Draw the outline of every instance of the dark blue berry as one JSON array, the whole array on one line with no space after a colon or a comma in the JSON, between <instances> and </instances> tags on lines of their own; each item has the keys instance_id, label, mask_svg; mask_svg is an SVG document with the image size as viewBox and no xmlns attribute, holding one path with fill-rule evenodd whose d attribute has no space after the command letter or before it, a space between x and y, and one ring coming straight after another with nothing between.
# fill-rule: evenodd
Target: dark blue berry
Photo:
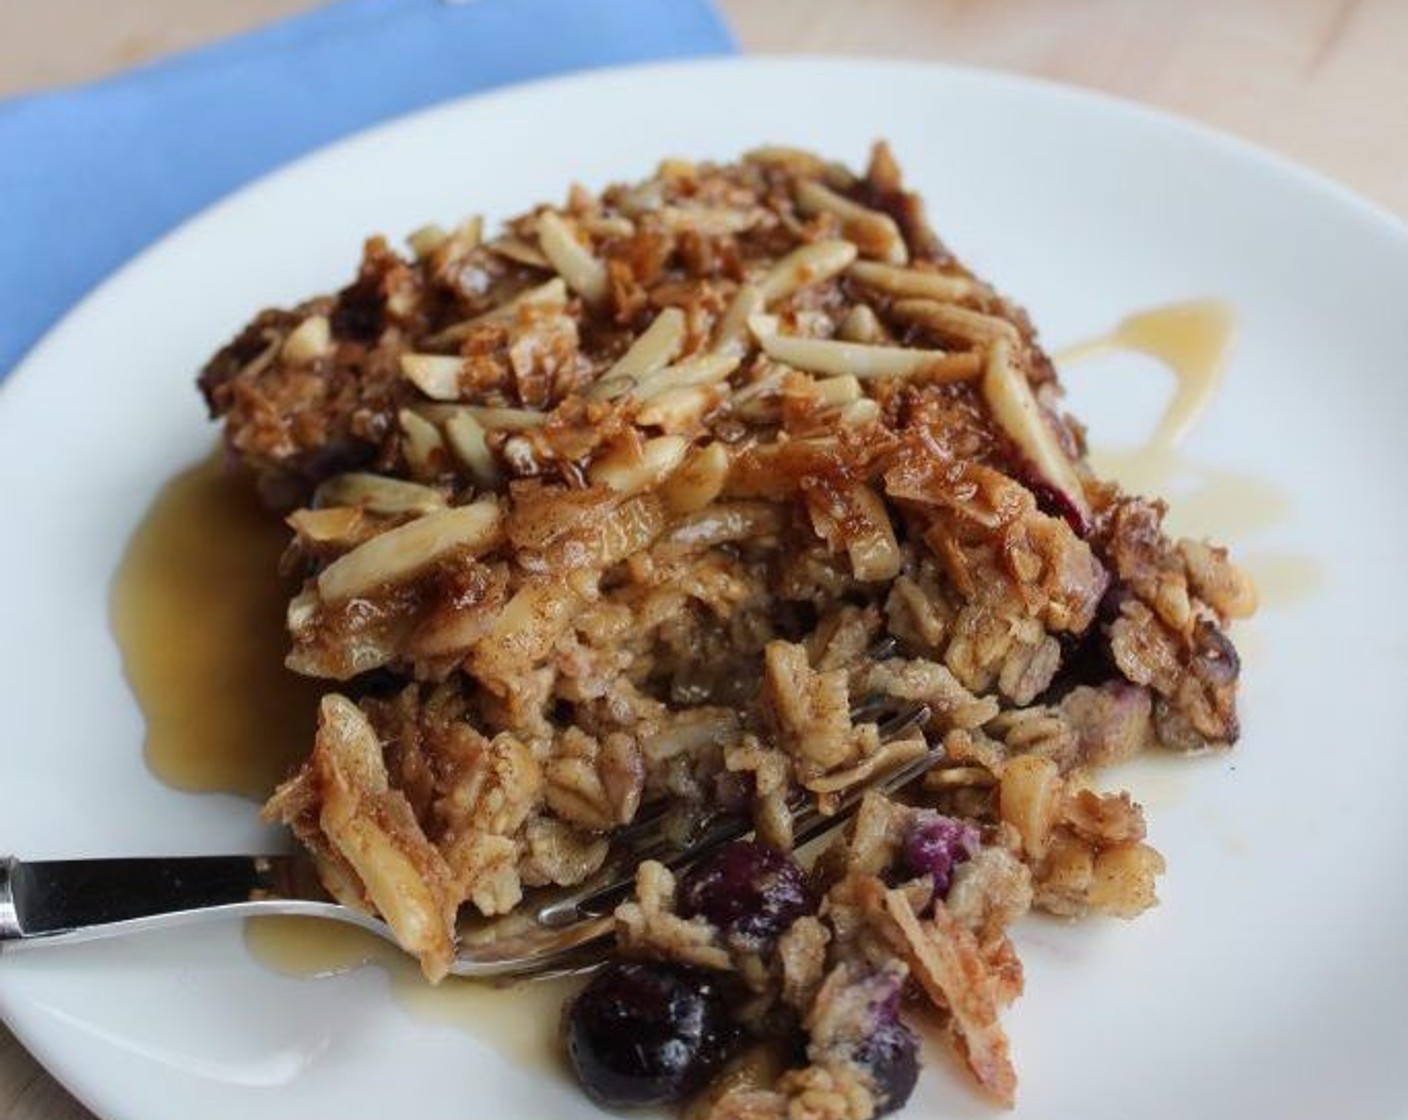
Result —
<instances>
[{"instance_id":1,"label":"dark blue berry","mask_svg":"<svg viewBox=\"0 0 1408 1120\"><path fill-rule=\"evenodd\" d=\"M567 1023L569 1057L580 1083L592 1099L611 1108L676 1103L701 1088L725 1061L737 1034L711 976L691 970L641 962L615 962L600 970L571 1003Z\"/></svg>"},{"instance_id":2,"label":"dark blue berry","mask_svg":"<svg viewBox=\"0 0 1408 1120\"><path fill-rule=\"evenodd\" d=\"M918 1038L900 1019L899 1006L906 974L903 969L892 966L872 973L857 984L865 1000L864 1009L846 1032L849 1038L843 1049L846 1058L857 1066L870 1082L877 1115L896 1111L906 1103L916 1084L919 1070Z\"/></svg>"},{"instance_id":3,"label":"dark blue berry","mask_svg":"<svg viewBox=\"0 0 1408 1120\"><path fill-rule=\"evenodd\" d=\"M931 812L922 812L917 815L902 843L899 861L902 880L928 875L932 876L935 894L945 898L951 885L954 867L975 855L981 846L978 830L970 823Z\"/></svg>"},{"instance_id":4,"label":"dark blue berry","mask_svg":"<svg viewBox=\"0 0 1408 1120\"><path fill-rule=\"evenodd\" d=\"M727 934L743 938L765 941L776 939L798 918L814 912L817 905L800 867L790 855L756 841L737 841L709 854L688 870L680 881L677 910L685 918L701 916Z\"/></svg>"},{"instance_id":5,"label":"dark blue berry","mask_svg":"<svg viewBox=\"0 0 1408 1120\"><path fill-rule=\"evenodd\" d=\"M895 1014L877 1016L873 1030L853 1047L850 1059L863 1069L871 1081L877 1116L898 1110L907 1102L916 1084L919 1072L918 1038Z\"/></svg>"}]
</instances>

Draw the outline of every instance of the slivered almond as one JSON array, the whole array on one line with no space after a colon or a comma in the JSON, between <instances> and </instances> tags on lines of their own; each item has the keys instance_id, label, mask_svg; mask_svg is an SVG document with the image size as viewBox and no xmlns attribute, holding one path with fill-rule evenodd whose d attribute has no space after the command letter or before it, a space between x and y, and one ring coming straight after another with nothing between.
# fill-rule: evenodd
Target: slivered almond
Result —
<instances>
[{"instance_id":1,"label":"slivered almond","mask_svg":"<svg viewBox=\"0 0 1408 1120\"><path fill-rule=\"evenodd\" d=\"M417 513L424 514L447 507L445 495L432 487L369 472L347 472L330 477L317 488L314 496L319 507L355 507L381 514Z\"/></svg>"},{"instance_id":2,"label":"slivered almond","mask_svg":"<svg viewBox=\"0 0 1408 1120\"><path fill-rule=\"evenodd\" d=\"M553 267L551 263L538 247L517 237L509 235L500 237L487 245L488 249L497 254L517 263L540 269L549 270Z\"/></svg>"},{"instance_id":3,"label":"slivered almond","mask_svg":"<svg viewBox=\"0 0 1408 1120\"><path fill-rule=\"evenodd\" d=\"M543 254L567 284L590 304L599 305L605 302L608 292L608 278L605 264L577 240L571 228L560 214L550 210L542 212L538 220L539 246Z\"/></svg>"},{"instance_id":4,"label":"slivered almond","mask_svg":"<svg viewBox=\"0 0 1408 1120\"><path fill-rule=\"evenodd\" d=\"M855 426L871 423L879 419L881 412L880 402L870 398L862 398L843 407L839 415L839 419L844 425Z\"/></svg>"},{"instance_id":5,"label":"slivered almond","mask_svg":"<svg viewBox=\"0 0 1408 1120\"><path fill-rule=\"evenodd\" d=\"M798 185L796 194L799 207L806 214L828 213L840 219L846 238L857 245L862 254L878 258L893 265L907 265L909 258L908 249L896 223L889 215L866 207L833 191L816 180L805 180Z\"/></svg>"},{"instance_id":6,"label":"slivered almond","mask_svg":"<svg viewBox=\"0 0 1408 1120\"><path fill-rule=\"evenodd\" d=\"M455 356L412 353L407 353L400 356L401 373L427 396L436 401L454 401L460 399L461 391L459 379L464 364L461 358Z\"/></svg>"},{"instance_id":7,"label":"slivered almond","mask_svg":"<svg viewBox=\"0 0 1408 1120\"><path fill-rule=\"evenodd\" d=\"M714 384L726 380L738 366L739 359L731 356L717 355L704 355L667 366L638 381L634 393L639 399L646 400L668 389Z\"/></svg>"},{"instance_id":8,"label":"slivered almond","mask_svg":"<svg viewBox=\"0 0 1408 1120\"><path fill-rule=\"evenodd\" d=\"M666 389L650 398L635 415L635 424L644 427L658 427L667 433L682 432L693 427L722 400L723 394L716 385L693 385Z\"/></svg>"},{"instance_id":9,"label":"slivered almond","mask_svg":"<svg viewBox=\"0 0 1408 1120\"><path fill-rule=\"evenodd\" d=\"M739 357L716 354L710 354L684 360L639 377L614 377L602 380L593 387L592 395L600 399L614 399L628 395L644 401L668 389L711 384L725 380L739 364Z\"/></svg>"},{"instance_id":10,"label":"slivered almond","mask_svg":"<svg viewBox=\"0 0 1408 1120\"><path fill-rule=\"evenodd\" d=\"M482 244L483 222L482 216L472 215L449 232L437 225L424 226L410 234L407 240L418 259L424 260L433 256L437 258L437 263L442 264L461 258L474 250Z\"/></svg>"},{"instance_id":11,"label":"slivered almond","mask_svg":"<svg viewBox=\"0 0 1408 1120\"><path fill-rule=\"evenodd\" d=\"M540 427L545 424L547 417L545 413L536 410L504 407L466 406L466 410L486 429L495 430L520 431Z\"/></svg>"},{"instance_id":12,"label":"slivered almond","mask_svg":"<svg viewBox=\"0 0 1408 1120\"><path fill-rule=\"evenodd\" d=\"M845 341L869 344L883 344L887 341L884 328L873 309L868 304L857 304L849 310L838 328L838 337Z\"/></svg>"},{"instance_id":13,"label":"slivered almond","mask_svg":"<svg viewBox=\"0 0 1408 1120\"><path fill-rule=\"evenodd\" d=\"M727 448L721 443L713 443L692 451L681 467L662 483L659 493L672 513L683 514L703 509L716 500L722 491L728 476L730 460Z\"/></svg>"},{"instance_id":14,"label":"slivered almond","mask_svg":"<svg viewBox=\"0 0 1408 1120\"><path fill-rule=\"evenodd\" d=\"M997 423L1022 451L1045 483L1051 486L1069 502L1085 521L1089 521L1091 513L1080 479L1044 417L1023 371L1013 363L1008 342L1000 338L990 348L980 389Z\"/></svg>"},{"instance_id":15,"label":"slivered almond","mask_svg":"<svg viewBox=\"0 0 1408 1120\"><path fill-rule=\"evenodd\" d=\"M317 543L345 541L357 532L363 520L362 509L355 507L339 506L326 508L296 510L286 518L286 522L303 538Z\"/></svg>"},{"instance_id":16,"label":"slivered almond","mask_svg":"<svg viewBox=\"0 0 1408 1120\"><path fill-rule=\"evenodd\" d=\"M949 372L951 355L944 351L885 346L774 334L761 336L761 346L769 357L807 372L829 376L851 375L861 380L938 374L937 378L930 376L930 380L959 380L976 375L977 369L967 373L962 367Z\"/></svg>"},{"instance_id":17,"label":"slivered almond","mask_svg":"<svg viewBox=\"0 0 1408 1120\"><path fill-rule=\"evenodd\" d=\"M500 514L496 501L487 499L465 506L434 512L378 535L335 561L319 574L317 581L319 595L326 602L341 600L365 593L379 586L409 578L442 556L460 549L476 556L494 546L500 537Z\"/></svg>"},{"instance_id":18,"label":"slivered almond","mask_svg":"<svg viewBox=\"0 0 1408 1120\"><path fill-rule=\"evenodd\" d=\"M487 443L485 428L469 409L460 409L444 421L444 434L452 452L480 486L490 488L498 483L500 476L497 464Z\"/></svg>"},{"instance_id":19,"label":"slivered almond","mask_svg":"<svg viewBox=\"0 0 1408 1120\"><path fill-rule=\"evenodd\" d=\"M854 402L862 396L862 387L858 378L850 373L837 376L827 377L813 383L811 395L823 405L829 407L837 407Z\"/></svg>"},{"instance_id":20,"label":"slivered almond","mask_svg":"<svg viewBox=\"0 0 1408 1120\"><path fill-rule=\"evenodd\" d=\"M843 271L856 260L858 249L852 242L840 240L817 241L792 251L780 260L757 285L767 305L784 298L809 285L826 281Z\"/></svg>"},{"instance_id":21,"label":"slivered almond","mask_svg":"<svg viewBox=\"0 0 1408 1120\"><path fill-rule=\"evenodd\" d=\"M449 239L450 234L440 225L432 223L417 228L407 236L407 242L418 260L424 260Z\"/></svg>"},{"instance_id":22,"label":"slivered almond","mask_svg":"<svg viewBox=\"0 0 1408 1120\"><path fill-rule=\"evenodd\" d=\"M314 315L305 319L285 337L280 353L284 360L295 365L306 365L328 354L332 348L332 338L329 320L323 315Z\"/></svg>"},{"instance_id":23,"label":"slivered almond","mask_svg":"<svg viewBox=\"0 0 1408 1120\"><path fill-rule=\"evenodd\" d=\"M621 493L634 493L651 487L673 472L682 463L689 448L689 441L679 435L663 435L646 441L638 450L634 448L613 450L594 462L588 473L592 482L605 485Z\"/></svg>"},{"instance_id":24,"label":"slivered almond","mask_svg":"<svg viewBox=\"0 0 1408 1120\"><path fill-rule=\"evenodd\" d=\"M402 409L398 414L398 422L403 434L402 451L412 474L417 478L428 479L440 473L444 451L443 441L439 431L433 423L409 409Z\"/></svg>"},{"instance_id":25,"label":"slivered almond","mask_svg":"<svg viewBox=\"0 0 1408 1120\"><path fill-rule=\"evenodd\" d=\"M943 337L957 338L974 345L985 346L1002 339L1015 346L1021 344L1021 335L1015 326L1005 319L964 308L927 299L902 299L892 305L891 312L900 319L920 326Z\"/></svg>"},{"instance_id":26,"label":"slivered almond","mask_svg":"<svg viewBox=\"0 0 1408 1120\"><path fill-rule=\"evenodd\" d=\"M545 306L562 305L567 301L567 288L561 277L555 277L549 281L521 292L501 304L482 313L443 329L425 340L426 344L437 347L457 343L469 335L472 329L482 324L514 319L522 307L541 305Z\"/></svg>"},{"instance_id":27,"label":"slivered almond","mask_svg":"<svg viewBox=\"0 0 1408 1120\"><path fill-rule=\"evenodd\" d=\"M628 349L603 375L599 383L609 383L615 378L635 379L665 367L678 355L684 340L686 324L684 314L679 308L671 307L659 312L649 326L631 345Z\"/></svg>"},{"instance_id":28,"label":"slivered almond","mask_svg":"<svg viewBox=\"0 0 1408 1120\"><path fill-rule=\"evenodd\" d=\"M848 268L848 276L875 290L891 296L923 298L944 302L949 302L963 298L980 289L980 285L967 278L947 275L920 269L896 267L890 264L868 261L858 261Z\"/></svg>"},{"instance_id":29,"label":"slivered almond","mask_svg":"<svg viewBox=\"0 0 1408 1120\"><path fill-rule=\"evenodd\" d=\"M756 285L744 284L739 288L720 323L711 348L712 352L720 355L741 357L747 353L750 346L748 328L752 317L762 312L765 305L763 294Z\"/></svg>"}]
</instances>

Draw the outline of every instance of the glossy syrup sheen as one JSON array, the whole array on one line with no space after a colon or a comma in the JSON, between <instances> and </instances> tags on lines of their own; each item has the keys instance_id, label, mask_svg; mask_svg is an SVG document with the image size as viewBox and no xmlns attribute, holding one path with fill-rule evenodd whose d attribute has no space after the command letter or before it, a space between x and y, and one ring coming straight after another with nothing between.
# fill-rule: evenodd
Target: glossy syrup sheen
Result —
<instances>
[{"instance_id":1,"label":"glossy syrup sheen","mask_svg":"<svg viewBox=\"0 0 1408 1120\"><path fill-rule=\"evenodd\" d=\"M1052 358L1062 365L1113 352L1140 352L1160 362L1175 378L1175 391L1149 440L1136 447L1109 447L1096 440L1090 451L1090 462L1100 476L1116 479L1127 492L1157 496L1174 494L1166 521L1170 532L1237 543L1237 559L1253 578L1263 607L1282 608L1312 597L1325 582L1324 566L1312 557L1256 548L1255 535L1285 522L1293 511L1293 496L1274 482L1254 474L1211 465L1189 456L1181 444L1217 395L1235 337L1236 321L1232 308L1221 300L1198 300L1129 314L1108 332L1058 350Z\"/></svg>"},{"instance_id":2,"label":"glossy syrup sheen","mask_svg":"<svg viewBox=\"0 0 1408 1120\"><path fill-rule=\"evenodd\" d=\"M146 721L145 759L154 773L168 784L189 791L238 793L261 801L310 749L320 685L283 668L288 641L283 620L292 586L278 575L278 560L290 537L286 526L259 503L250 485L225 471L216 455L174 476L160 491L131 538L114 581L111 596L111 624L121 652L124 672Z\"/></svg>"},{"instance_id":3,"label":"glossy syrup sheen","mask_svg":"<svg viewBox=\"0 0 1408 1120\"><path fill-rule=\"evenodd\" d=\"M309 752L322 685L283 669L286 650L285 609L294 588L278 576L278 560L290 537L285 525L260 504L247 481L231 475L215 455L175 476L162 488L131 538L112 587L111 620L126 676L147 722L146 762L165 783L185 791L235 793L260 802ZM247 921L244 940L255 959L273 971L314 981L368 965L386 971L396 1003L419 1019L460 1026L516 1064L551 1069L560 1064L553 1026L573 985L570 980L532 981L506 987L451 978L432 988L405 954L365 931L326 920L273 917Z\"/></svg>"},{"instance_id":4,"label":"glossy syrup sheen","mask_svg":"<svg viewBox=\"0 0 1408 1120\"><path fill-rule=\"evenodd\" d=\"M432 987L423 977L416 962L391 944L359 928L323 920L292 917L253 918L245 923L245 942L255 960L276 973L313 982L364 967L377 967L386 973L395 1004L419 1020L461 1028L517 1066L567 1076L558 1030L566 1000L581 983L570 976L505 983L497 983L449 977Z\"/></svg>"}]
</instances>

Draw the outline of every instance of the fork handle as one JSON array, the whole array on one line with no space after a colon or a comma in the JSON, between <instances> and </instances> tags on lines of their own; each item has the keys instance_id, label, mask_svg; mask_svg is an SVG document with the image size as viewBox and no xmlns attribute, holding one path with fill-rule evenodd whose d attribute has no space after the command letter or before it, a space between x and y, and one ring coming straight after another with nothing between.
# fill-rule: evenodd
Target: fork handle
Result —
<instances>
[{"instance_id":1,"label":"fork handle","mask_svg":"<svg viewBox=\"0 0 1408 1120\"><path fill-rule=\"evenodd\" d=\"M302 860L288 856L241 856L25 861L12 857L0 858L0 949L19 945L69 943L236 913L319 913L331 908Z\"/></svg>"}]
</instances>

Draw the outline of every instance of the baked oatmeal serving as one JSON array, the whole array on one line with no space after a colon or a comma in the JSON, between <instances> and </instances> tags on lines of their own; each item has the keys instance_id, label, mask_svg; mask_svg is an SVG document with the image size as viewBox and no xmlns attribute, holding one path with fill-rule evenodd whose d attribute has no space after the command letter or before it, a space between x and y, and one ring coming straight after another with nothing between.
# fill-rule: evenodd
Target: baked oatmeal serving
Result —
<instances>
[{"instance_id":1,"label":"baked oatmeal serving","mask_svg":"<svg viewBox=\"0 0 1408 1120\"><path fill-rule=\"evenodd\" d=\"M588 881L612 856L613 833L648 811L682 844L716 813L750 813L754 833L677 873L647 860L615 916L616 950L567 1009L564 1046L587 1094L610 1106L681 1102L697 1120L862 1120L901 1108L918 1078L918 1020L942 1032L994 1103L1011 1105L1017 1082L1000 1016L1024 982L1008 927L1027 911L1131 918L1153 905L1162 861L1129 794L1100 790L1097 771L1146 750L1221 750L1236 741L1238 660L1225 628L1254 609L1254 590L1217 545L1165 536L1162 503L1126 494L1090 471L1081 426L1061 411L1060 382L1025 313L958 262L932 232L883 143L862 175L804 151L770 147L726 165L667 160L650 179L536 208L490 234L478 220L414 232L407 256L372 238L353 282L336 294L259 314L199 377L230 454L294 531L284 562L304 583L288 607L289 667L330 682L310 756L265 807L306 845L335 898L382 915L432 982L447 974L461 916L509 914L532 891ZM793 854L792 822L800 799L828 812L848 793L934 750L940 761L892 798L872 792L820 853ZM924 717L902 734L881 734L889 717L918 708Z\"/></svg>"}]
</instances>

